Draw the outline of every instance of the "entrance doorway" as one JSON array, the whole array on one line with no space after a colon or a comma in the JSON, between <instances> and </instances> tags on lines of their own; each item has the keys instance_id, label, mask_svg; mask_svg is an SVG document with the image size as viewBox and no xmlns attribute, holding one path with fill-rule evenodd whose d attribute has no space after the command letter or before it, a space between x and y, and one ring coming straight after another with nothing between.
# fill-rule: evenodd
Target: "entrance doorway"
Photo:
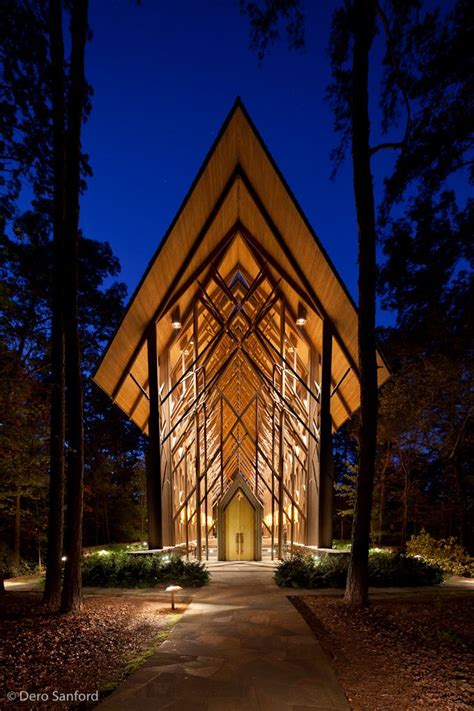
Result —
<instances>
[{"instance_id":1,"label":"entrance doorway","mask_svg":"<svg viewBox=\"0 0 474 711\"><path fill-rule=\"evenodd\" d=\"M262 504L251 489L243 476L237 475L232 484L219 502L217 512L218 554L219 560L242 561L261 560L262 552Z\"/></svg>"},{"instance_id":2,"label":"entrance doorway","mask_svg":"<svg viewBox=\"0 0 474 711\"><path fill-rule=\"evenodd\" d=\"M231 501L225 511L225 531L226 553L226 560L254 560L255 524L255 511L240 488L234 495Z\"/></svg>"}]
</instances>

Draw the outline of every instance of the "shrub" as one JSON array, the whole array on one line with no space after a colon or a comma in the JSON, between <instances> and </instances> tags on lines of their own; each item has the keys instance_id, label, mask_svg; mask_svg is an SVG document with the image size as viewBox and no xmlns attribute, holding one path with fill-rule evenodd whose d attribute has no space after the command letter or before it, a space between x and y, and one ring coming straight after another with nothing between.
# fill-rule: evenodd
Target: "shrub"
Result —
<instances>
[{"instance_id":1,"label":"shrub","mask_svg":"<svg viewBox=\"0 0 474 711\"><path fill-rule=\"evenodd\" d=\"M453 575L461 575L467 577L474 577L474 562L469 557L463 546L458 543L454 537L443 539L435 539L423 529L420 534L413 536L407 544L407 555L414 557L418 557L427 562L435 564L442 568L447 573Z\"/></svg>"},{"instance_id":2,"label":"shrub","mask_svg":"<svg viewBox=\"0 0 474 711\"><path fill-rule=\"evenodd\" d=\"M0 579L7 579L24 575L29 575L35 571L35 566L27 561L23 559L16 561L12 551L4 544L0 544Z\"/></svg>"},{"instance_id":3,"label":"shrub","mask_svg":"<svg viewBox=\"0 0 474 711\"><path fill-rule=\"evenodd\" d=\"M11 552L4 544L0 544L0 593L3 593L5 591L4 580L10 578L14 573L13 559Z\"/></svg>"},{"instance_id":4,"label":"shrub","mask_svg":"<svg viewBox=\"0 0 474 711\"><path fill-rule=\"evenodd\" d=\"M122 551L103 554L98 553L85 558L82 565L82 577L84 586L117 587L138 587L142 588L173 583L182 585L184 587L198 587L206 584L209 579L209 574L203 563L191 561L184 561L176 557L166 560L161 557L150 555L134 555Z\"/></svg>"},{"instance_id":5,"label":"shrub","mask_svg":"<svg viewBox=\"0 0 474 711\"><path fill-rule=\"evenodd\" d=\"M441 583L444 578L444 573L440 567L420 559L407 556L400 553L387 553L377 552L369 554L369 585L376 587L395 587L433 585Z\"/></svg>"},{"instance_id":6,"label":"shrub","mask_svg":"<svg viewBox=\"0 0 474 711\"><path fill-rule=\"evenodd\" d=\"M277 584L283 587L306 588L337 587L344 587L348 568L348 556L337 554L325 554L318 557L311 555L303 555L297 554L292 558L280 562L276 570L274 578Z\"/></svg>"},{"instance_id":7,"label":"shrub","mask_svg":"<svg viewBox=\"0 0 474 711\"><path fill-rule=\"evenodd\" d=\"M281 562L278 566L275 573L275 580L278 585L284 587L309 588L325 588L329 587L344 588L349 564L349 556L338 554L325 554L318 557L307 555L297 555L290 559ZM432 585L442 582L444 575L443 571L437 566L416 558L412 558L396 553L375 552L369 555L369 585L376 587Z\"/></svg>"},{"instance_id":8,"label":"shrub","mask_svg":"<svg viewBox=\"0 0 474 711\"><path fill-rule=\"evenodd\" d=\"M315 564L315 558L310 555L304 555L296 554L291 558L281 561L278 565L275 572L274 578L277 584L282 587L287 587L302 588L311 587L310 583Z\"/></svg>"}]
</instances>

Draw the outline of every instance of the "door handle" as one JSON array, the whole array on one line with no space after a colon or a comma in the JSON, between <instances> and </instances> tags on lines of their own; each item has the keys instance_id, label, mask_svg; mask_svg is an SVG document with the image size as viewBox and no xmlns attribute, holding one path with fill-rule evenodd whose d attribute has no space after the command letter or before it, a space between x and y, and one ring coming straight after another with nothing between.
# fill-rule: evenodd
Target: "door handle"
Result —
<instances>
[{"instance_id":1,"label":"door handle","mask_svg":"<svg viewBox=\"0 0 474 711\"><path fill-rule=\"evenodd\" d=\"M244 533L239 532L237 533L236 534L236 545L237 553L242 554L243 552Z\"/></svg>"}]
</instances>

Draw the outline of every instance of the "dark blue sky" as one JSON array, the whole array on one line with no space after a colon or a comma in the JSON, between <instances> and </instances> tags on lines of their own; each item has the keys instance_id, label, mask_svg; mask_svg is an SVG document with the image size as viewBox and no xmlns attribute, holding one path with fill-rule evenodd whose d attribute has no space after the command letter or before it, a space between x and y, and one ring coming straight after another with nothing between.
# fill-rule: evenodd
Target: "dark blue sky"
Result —
<instances>
[{"instance_id":1,"label":"dark blue sky","mask_svg":"<svg viewBox=\"0 0 474 711\"><path fill-rule=\"evenodd\" d=\"M305 53L288 52L284 42L274 48L261 67L248 47L248 20L239 15L237 0L181 0L169 1L143 0L141 7L125 0L90 2L90 22L94 37L87 47L87 76L94 88L93 111L83 133L84 150L89 153L94 173L82 202L81 225L87 236L110 242L122 265L122 277L132 292L179 206L236 96L240 95L279 166L355 299L357 295L357 243L350 160L346 161L334 182L330 182L331 164L328 153L336 144L330 108L323 99L330 74L326 53L333 2L307 2L307 45ZM374 166L376 191L380 195L383 171L393 158L382 155ZM387 323L390 315L379 312L379 323Z\"/></svg>"}]
</instances>

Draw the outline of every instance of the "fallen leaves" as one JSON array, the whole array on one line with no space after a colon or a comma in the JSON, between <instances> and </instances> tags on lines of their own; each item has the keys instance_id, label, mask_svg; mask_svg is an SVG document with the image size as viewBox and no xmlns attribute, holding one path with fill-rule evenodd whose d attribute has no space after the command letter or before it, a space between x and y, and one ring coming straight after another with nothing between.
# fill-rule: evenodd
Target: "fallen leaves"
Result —
<instances>
[{"instance_id":1,"label":"fallen leaves","mask_svg":"<svg viewBox=\"0 0 474 711\"><path fill-rule=\"evenodd\" d=\"M474 600L472 595L419 594L395 596L385 598L377 597L368 609L354 610L344 605L341 598L313 595L292 598L293 602L315 633L332 662L354 711L459 711L472 708L474 689L471 682L474 658Z\"/></svg>"},{"instance_id":2,"label":"fallen leaves","mask_svg":"<svg viewBox=\"0 0 474 711\"><path fill-rule=\"evenodd\" d=\"M14 593L3 617L0 621L0 636L2 640L3 702L7 691L50 692L72 692L76 690L86 693L112 685L123 677L125 667L133 657L158 639L178 618L170 613L168 605L138 598L114 596L86 598L82 612L65 615L45 614L40 605L40 596L33 593ZM47 705L39 703L28 708L45 709ZM70 708L69 704L61 704L61 708Z\"/></svg>"}]
</instances>

